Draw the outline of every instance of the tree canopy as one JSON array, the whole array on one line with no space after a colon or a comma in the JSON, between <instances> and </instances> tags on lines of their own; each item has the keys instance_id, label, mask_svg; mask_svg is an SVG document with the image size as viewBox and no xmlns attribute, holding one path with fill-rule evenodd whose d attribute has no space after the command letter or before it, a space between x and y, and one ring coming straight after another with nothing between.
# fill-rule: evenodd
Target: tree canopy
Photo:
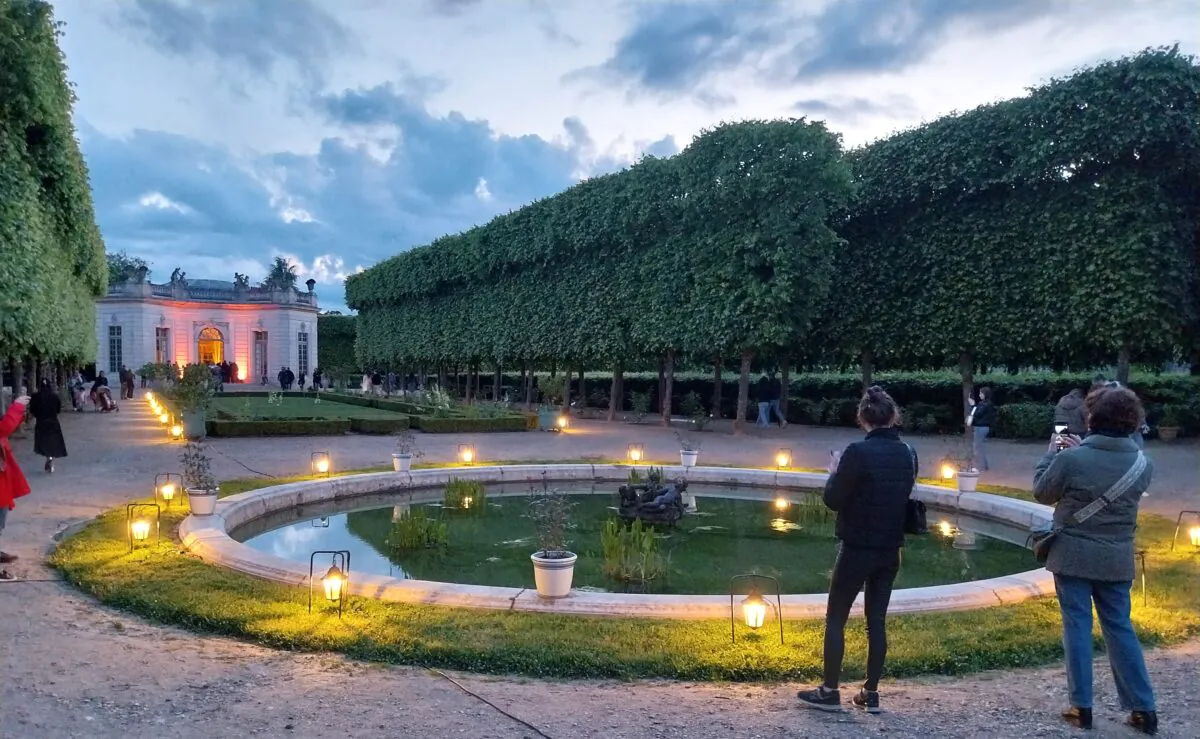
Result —
<instances>
[{"instance_id":1,"label":"tree canopy","mask_svg":"<svg viewBox=\"0 0 1200 739\"><path fill-rule=\"evenodd\" d=\"M74 98L67 83L65 62L57 42L61 26L54 21L50 4L36 0L0 0L0 145L0 354L60 361L87 361L95 356L95 298L106 293L108 273L103 242L95 221L87 171L70 117Z\"/></svg>"},{"instance_id":2,"label":"tree canopy","mask_svg":"<svg viewBox=\"0 0 1200 739\"><path fill-rule=\"evenodd\" d=\"M1174 49L1154 49L1049 82L1021 97L941 119L848 153L822 123L798 120L727 124L703 133L675 158L649 158L621 172L595 178L467 231L403 253L347 280L347 303L358 311L357 353L361 365L382 366L411 362L620 364L677 352L710 359L754 352L787 353L809 364L843 362L871 355L893 365L944 366L961 358L990 363L1098 363L1132 351L1145 360L1166 358L1200 334L1197 233L1200 213L1200 66Z\"/></svg>"}]
</instances>

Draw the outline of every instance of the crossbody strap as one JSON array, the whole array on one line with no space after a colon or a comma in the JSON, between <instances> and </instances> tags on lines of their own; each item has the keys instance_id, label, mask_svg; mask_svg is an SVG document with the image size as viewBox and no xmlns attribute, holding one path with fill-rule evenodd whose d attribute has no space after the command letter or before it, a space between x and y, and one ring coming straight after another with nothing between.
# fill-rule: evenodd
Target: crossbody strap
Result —
<instances>
[{"instance_id":1,"label":"crossbody strap","mask_svg":"<svg viewBox=\"0 0 1200 739\"><path fill-rule=\"evenodd\" d=\"M1140 477L1145 470L1147 462L1144 454L1140 450L1133 465L1121 478L1117 480L1103 496L1078 511L1073 515L1071 523L1075 525L1081 524L1127 492Z\"/></svg>"}]
</instances>

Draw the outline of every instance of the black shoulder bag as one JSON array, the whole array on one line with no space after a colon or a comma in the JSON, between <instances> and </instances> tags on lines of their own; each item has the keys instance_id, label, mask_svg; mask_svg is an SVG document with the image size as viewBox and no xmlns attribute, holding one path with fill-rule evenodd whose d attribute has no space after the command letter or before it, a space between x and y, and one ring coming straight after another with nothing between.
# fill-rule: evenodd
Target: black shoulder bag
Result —
<instances>
[{"instance_id":1,"label":"black shoulder bag","mask_svg":"<svg viewBox=\"0 0 1200 739\"><path fill-rule=\"evenodd\" d=\"M1061 525L1055 525L1052 520L1033 529L1027 540L1027 545L1033 552L1038 563L1045 564L1052 548L1060 533L1068 527L1081 524L1127 492L1140 477L1146 468L1146 458L1140 450L1131 468L1107 490L1105 494L1085 507L1077 511Z\"/></svg>"},{"instance_id":2,"label":"black shoulder bag","mask_svg":"<svg viewBox=\"0 0 1200 739\"><path fill-rule=\"evenodd\" d=\"M907 501L906 506L904 526L904 534L923 535L928 534L927 515L927 509L925 503L911 497L912 492L910 489L910 496ZM918 466L916 452L911 445L905 444L909 450L913 465L914 477L914 488L918 474Z\"/></svg>"}]
</instances>

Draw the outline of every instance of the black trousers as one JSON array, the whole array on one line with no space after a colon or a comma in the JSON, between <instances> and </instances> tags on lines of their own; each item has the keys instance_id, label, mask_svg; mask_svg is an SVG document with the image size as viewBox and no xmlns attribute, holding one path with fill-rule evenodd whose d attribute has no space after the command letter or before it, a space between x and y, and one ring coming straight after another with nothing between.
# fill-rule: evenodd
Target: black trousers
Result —
<instances>
[{"instance_id":1,"label":"black trousers","mask_svg":"<svg viewBox=\"0 0 1200 739\"><path fill-rule=\"evenodd\" d=\"M877 691L887 652L886 617L895 578L899 570L900 557L899 548L877 549L852 547L841 542L833 570L827 608L824 641L824 685L828 688L838 688L844 655L844 630L853 604L859 593L863 591L868 643L867 678L865 688Z\"/></svg>"}]
</instances>

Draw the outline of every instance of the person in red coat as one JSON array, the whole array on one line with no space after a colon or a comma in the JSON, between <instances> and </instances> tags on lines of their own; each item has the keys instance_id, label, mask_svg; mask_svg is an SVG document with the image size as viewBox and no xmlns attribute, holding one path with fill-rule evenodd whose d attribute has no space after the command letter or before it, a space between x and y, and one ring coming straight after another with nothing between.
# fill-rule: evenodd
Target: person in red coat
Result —
<instances>
[{"instance_id":1,"label":"person in red coat","mask_svg":"<svg viewBox=\"0 0 1200 739\"><path fill-rule=\"evenodd\" d=\"M8 440L9 436L16 430L22 421L30 399L25 395L17 397L4 416L0 420L0 535L3 531L9 511L14 508L15 499L30 493L30 488L27 481L17 463ZM17 556L0 551L0 565L16 562ZM11 575L6 570L0 570L0 579L11 579Z\"/></svg>"}]
</instances>

